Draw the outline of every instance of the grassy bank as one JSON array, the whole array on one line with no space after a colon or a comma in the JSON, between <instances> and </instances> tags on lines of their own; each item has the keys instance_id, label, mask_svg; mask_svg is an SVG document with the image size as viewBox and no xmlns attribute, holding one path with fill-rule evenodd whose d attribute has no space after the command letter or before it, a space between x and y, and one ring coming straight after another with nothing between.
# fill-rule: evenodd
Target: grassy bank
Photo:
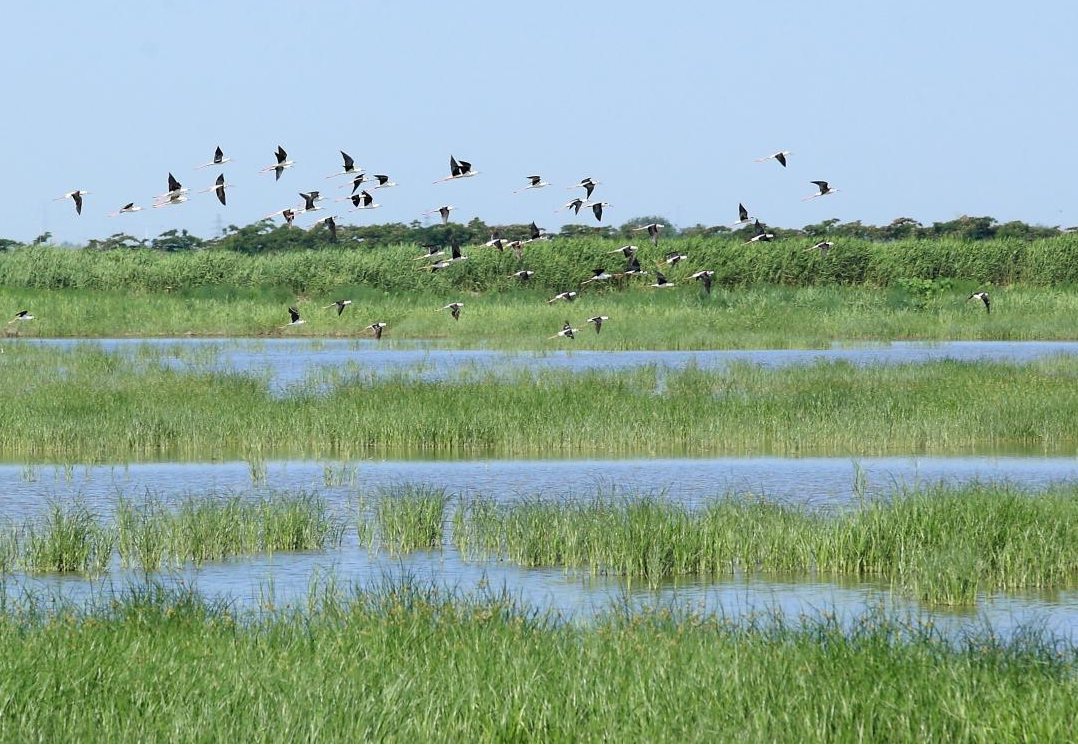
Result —
<instances>
[{"instance_id":1,"label":"grassy bank","mask_svg":"<svg viewBox=\"0 0 1078 745\"><path fill-rule=\"evenodd\" d=\"M709 297L690 279L682 287L660 291L644 286L623 292L583 289L575 302L547 304L554 292L522 289L480 294L430 289L405 293L389 293L356 286L340 287L329 293L298 296L287 290L233 290L214 288L177 293L0 288L0 305L11 313L29 308L36 320L6 327L7 334L44 337L248 336L370 337L365 327L376 320L389 323L382 345L392 345L396 340L429 339L446 346L516 349L692 349L826 347L837 341L986 339L991 340L1077 339L1078 291L1027 287L992 290L994 313L986 314L980 302L966 300L979 286L966 282L947 287L868 289L862 287L715 289ZM575 340L549 339L567 319L583 330ZM466 303L459 322L438 309L453 300ZM297 306L306 323L285 329L288 306ZM339 297L354 300L342 316L325 307ZM598 335L583 321L594 315L610 316Z\"/></svg>"},{"instance_id":2,"label":"grassy bank","mask_svg":"<svg viewBox=\"0 0 1078 745\"><path fill-rule=\"evenodd\" d=\"M1060 358L1023 365L951 362L859 368L844 362L772 369L739 363L721 371L686 370L674 373L646 367L620 372L523 372L496 378L479 372L450 383L421 381L412 376L374 378L361 372L322 385L297 386L282 396L271 393L265 380L238 374L167 369L149 351L135 359L84 349L66 351L22 346L0 355L0 370L8 384L0 390L0 449L11 457L86 461L173 457L205 458L290 456L342 457L406 451L419 455L459 454L511 456L693 454L932 454L1027 449L1052 454L1078 450L1078 361Z\"/></svg>"},{"instance_id":3,"label":"grassy bank","mask_svg":"<svg viewBox=\"0 0 1078 745\"><path fill-rule=\"evenodd\" d=\"M841 574L884 579L900 591L923 602L953 605L972 605L981 593L1005 590L1068 587L1078 582L1078 486L1060 486L1035 495L1008 486L974 486L958 489L938 487L898 494L888 501L874 501L838 515L824 515L763 500L719 499L694 510L659 498L598 497L588 501L530 500L499 504L481 498L460 503L453 517L453 541L466 557L503 557L527 567L560 566L572 571L638 577L656 585L674 575L728 576L736 571Z\"/></svg>"},{"instance_id":4,"label":"grassy bank","mask_svg":"<svg viewBox=\"0 0 1078 745\"><path fill-rule=\"evenodd\" d=\"M58 247L38 246L0 252L0 286L45 289L79 288L164 293L208 287L283 288L298 294L332 293L345 286L362 285L381 291L401 292L428 289L463 291L499 291L516 286L508 274L523 268L535 271L534 283L547 292L578 285L598 265L615 272L625 266L622 256L607 254L625 242L595 238L573 238L528 244L520 261L511 253L478 246L464 248L469 260L433 275L414 270L423 263L412 260L424 252L415 246L339 247L249 255L218 249L172 253L152 250L77 251ZM824 256L807 250L813 239L791 239L745 245L743 237L681 238L664 241L657 249L646 240L637 240L641 264L650 269L670 250L688 255L671 273L678 276L702 269L713 270L719 287L743 287L764 284L804 286L833 285L899 286L911 280L955 280L1002 285L1021 284L1045 286L1078 283L1078 235L1070 234L1037 240L1005 239L970 241L948 238L873 243L854 239L835 239L833 248Z\"/></svg>"},{"instance_id":5,"label":"grassy bank","mask_svg":"<svg viewBox=\"0 0 1078 745\"><path fill-rule=\"evenodd\" d=\"M1063 741L1073 740L1076 651L1032 634L1007 643L985 636L950 645L929 629L869 616L847 628L826 619L794 628L774 618L736 624L717 617L662 613L607 617L587 626L559 624L521 609L508 600L452 598L403 586L345 596L328 594L303 612L278 611L238 619L228 606L207 602L192 594L149 588L95 609L29 613L7 608L0 615L0 739L23 741L805 741Z\"/></svg>"}]
</instances>

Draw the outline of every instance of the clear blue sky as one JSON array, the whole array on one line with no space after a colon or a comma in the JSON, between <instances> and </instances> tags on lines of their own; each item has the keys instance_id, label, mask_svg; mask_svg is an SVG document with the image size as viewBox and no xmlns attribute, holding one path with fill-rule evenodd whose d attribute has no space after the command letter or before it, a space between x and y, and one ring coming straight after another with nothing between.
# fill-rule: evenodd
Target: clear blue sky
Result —
<instances>
[{"instance_id":1,"label":"clear blue sky","mask_svg":"<svg viewBox=\"0 0 1078 745\"><path fill-rule=\"evenodd\" d=\"M174 227L209 236L219 220L243 225L298 200L297 191L337 186L323 177L340 169L339 148L371 172L388 172L401 186L376 192L382 209L341 215L350 223L409 221L446 202L456 206L455 221L480 216L489 223L536 222L551 229L571 219L553 211L573 195L563 187L589 175L604 182L595 196L611 203L604 224L618 224L640 214L662 214L681 225L731 223L739 200L770 225L799 226L831 217L882 224L902 215L929 222L971 213L1052 225L1078 223L1078 99L1074 87L1078 64L1078 4L1059 2L627 2L310 2L19 3L6 7L0 47L4 64L0 236L28 240L47 228L58 240L79 241L124 230L142 237ZM195 171L219 143L236 160L225 172L236 185L224 209L207 193L175 208L148 209L170 170L192 190L209 186L217 171ZM431 185L448 170L449 153L471 161L482 174L468 181ZM298 163L279 180L257 175L279 142ZM75 188L90 189L82 215L52 198ZM813 179L828 179L841 193L804 203ZM540 173L557 187L512 195L530 173ZM752 160L781 148L794 151L788 168ZM133 200L148 210L112 220L104 215Z\"/></svg>"}]
</instances>

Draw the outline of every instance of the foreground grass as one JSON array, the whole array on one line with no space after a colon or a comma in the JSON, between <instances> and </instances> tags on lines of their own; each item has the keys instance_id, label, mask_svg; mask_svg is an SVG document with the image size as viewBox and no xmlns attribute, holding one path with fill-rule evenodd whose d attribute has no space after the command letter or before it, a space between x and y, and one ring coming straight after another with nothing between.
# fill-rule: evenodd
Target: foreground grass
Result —
<instances>
[{"instance_id":1,"label":"foreground grass","mask_svg":"<svg viewBox=\"0 0 1078 745\"><path fill-rule=\"evenodd\" d=\"M691 279L672 290L658 291L641 284L625 290L583 289L575 303L547 304L554 291L511 289L482 293L430 288L394 293L350 285L299 297L289 290L209 288L174 293L110 290L52 290L0 288L0 307L31 310L36 320L5 329L10 334L43 337L258 336L369 337L364 327L377 320L389 323L382 345L392 345L396 340L429 339L446 346L521 349L687 349L826 347L837 341L922 340L1066 340L1078 338L1078 290L1030 287L998 288L970 283L885 288L840 287L715 289L709 297ZM575 340L549 340L566 319L584 330ZM981 303L965 301L970 293L983 288L992 291L994 313L986 314ZM455 300L466 304L459 322L437 309ZM306 323L283 330L290 304L298 307ZM610 316L600 335L593 333L583 320L594 315ZM325 306L342 297L354 300L341 317Z\"/></svg>"},{"instance_id":2,"label":"foreground grass","mask_svg":"<svg viewBox=\"0 0 1078 745\"><path fill-rule=\"evenodd\" d=\"M82 348L70 351L24 347L0 355L0 372L7 383L0 391L0 450L12 457L56 458L79 462L147 457L218 458L232 456L256 459L273 456L343 457L393 451L420 454L574 455L804 453L857 454L978 452L1017 449L1062 453L1078 450L1078 361L1064 357L1027 364L941 362L861 368L844 362L772 369L739 363L721 371L684 370L670 373L650 366L621 372L525 372L503 376L471 375L450 383L422 381L408 375L378 379L359 373L328 385L297 386L281 397L271 393L265 380L237 374L169 370L149 354L139 360Z\"/></svg>"},{"instance_id":3,"label":"foreground grass","mask_svg":"<svg viewBox=\"0 0 1078 745\"><path fill-rule=\"evenodd\" d=\"M1076 650L1031 634L1006 643L989 636L949 644L925 626L912 627L871 615L847 627L828 619L789 627L779 618L733 623L717 617L662 613L608 616L588 626L566 625L527 612L504 598L451 598L402 586L343 597L328 595L303 612L278 611L238 619L226 605L209 603L193 594L148 588L96 609L24 612L7 608L0 616L0 739L7 741L476 741L487 742L552 741L1071 741L1075 733Z\"/></svg>"},{"instance_id":4,"label":"foreground grass","mask_svg":"<svg viewBox=\"0 0 1078 745\"><path fill-rule=\"evenodd\" d=\"M658 498L598 497L587 501L527 500L500 505L482 497L460 503L454 515L452 541L466 557L503 557L527 567L561 566L574 571L640 577L655 585L674 575L728 576L736 571L841 574L888 580L894 588L929 604L972 605L980 594L1004 590L1068 587L1078 581L1078 486L1060 486L1035 495L1006 485L975 485L958 489L939 487L901 493L886 501L873 501L838 515L825 515L760 499L723 498L693 509Z\"/></svg>"}]
</instances>

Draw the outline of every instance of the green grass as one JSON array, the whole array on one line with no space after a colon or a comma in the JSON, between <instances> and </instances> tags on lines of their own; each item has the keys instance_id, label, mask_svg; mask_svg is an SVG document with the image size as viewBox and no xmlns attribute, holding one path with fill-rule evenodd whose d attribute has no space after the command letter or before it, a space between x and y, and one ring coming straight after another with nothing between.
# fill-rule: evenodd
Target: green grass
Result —
<instances>
[{"instance_id":1,"label":"green grass","mask_svg":"<svg viewBox=\"0 0 1078 745\"><path fill-rule=\"evenodd\" d=\"M214 289L168 294L136 290L49 290L0 287L0 307L31 310L36 320L4 328L9 337L0 346L10 350L23 337L177 337L202 336L370 338L364 327L377 320L389 323L382 346L408 340L429 340L441 346L539 350L556 349L689 349L826 347L835 342L906 340L996 340L1077 339L1078 329L1072 320L1078 312L1078 290L1066 288L984 286L966 282L945 287L930 283L929 289L844 287L759 287L716 290L708 297L693 283L664 292L642 287L621 292L583 289L575 302L548 304L552 290L508 290L480 293L427 289L404 292L383 292L366 287L344 286L319 293L298 296L286 290L242 290ZM978 301L966 302L970 292L985 287L992 292L994 312L987 315ZM549 339L567 319L583 330L575 340ZM289 305L297 306L306 322L301 326L284 329ZM465 302L459 322L437 309L452 301ZM354 300L340 317L326 306L339 296ZM610 316L598 335L583 321L594 315Z\"/></svg>"},{"instance_id":2,"label":"green grass","mask_svg":"<svg viewBox=\"0 0 1078 745\"><path fill-rule=\"evenodd\" d=\"M476 372L451 383L421 381L407 374L380 379L361 373L328 385L298 385L282 396L273 393L259 376L167 369L148 354L139 360L82 348L69 351L23 347L0 354L0 372L7 384L0 391L0 452L13 459L52 459L70 462L156 458L241 458L256 464L277 455L331 458L385 454L543 456L686 454L895 454L993 452L1074 453L1078 448L1078 359L1055 358L1028 364L939 361L931 363L860 368L841 362L771 369L741 363L720 371L664 372L650 366L619 372L525 371L499 378Z\"/></svg>"},{"instance_id":3,"label":"green grass","mask_svg":"<svg viewBox=\"0 0 1078 745\"><path fill-rule=\"evenodd\" d=\"M68 505L52 504L41 518L19 525L8 523L0 532L0 575L22 570L31 573L100 573L108 570L115 554L123 567L137 567L145 571L178 568L190 563L196 566L237 556L288 551L318 551L341 545L345 523L333 515L321 498L301 492L248 499L235 495L208 494L185 497L174 509L156 498L137 504L121 497L110 520L78 503Z\"/></svg>"},{"instance_id":4,"label":"green grass","mask_svg":"<svg viewBox=\"0 0 1078 745\"><path fill-rule=\"evenodd\" d=\"M382 490L373 500L372 526L360 525L359 532L361 539L366 538L367 545L372 545L371 537L377 536L379 546L388 550L401 553L424 549L438 548L442 545L446 511L449 497L444 490L420 485L406 485L399 488Z\"/></svg>"},{"instance_id":5,"label":"green grass","mask_svg":"<svg viewBox=\"0 0 1078 745\"><path fill-rule=\"evenodd\" d=\"M112 556L115 539L114 533L101 525L96 514L88 508L78 503L67 505L52 503L41 520L29 524L20 532L22 547L19 566L30 572L39 573L64 573L69 572L98 573L106 570Z\"/></svg>"},{"instance_id":6,"label":"green grass","mask_svg":"<svg viewBox=\"0 0 1078 745\"><path fill-rule=\"evenodd\" d=\"M480 742L671 741L971 741L1072 741L1078 650L1031 632L1006 643L989 634L950 644L926 625L911 626L873 614L845 626L832 618L793 626L776 617L736 623L718 617L664 612L610 615L586 626L567 624L534 614L504 598L450 597L404 585L328 599L305 611L285 610L238 618L228 605L207 601L189 592L146 588L94 608L28 612L6 608L0 615L0 739L7 741L476 741Z\"/></svg>"},{"instance_id":7,"label":"green grass","mask_svg":"<svg viewBox=\"0 0 1078 745\"><path fill-rule=\"evenodd\" d=\"M840 574L882 579L922 602L951 605L972 605L981 592L1070 587L1078 583L1078 486L1066 485L1035 494L1005 485L975 485L958 489L939 487L903 492L886 501L868 501L852 511L829 516L759 499L721 498L694 510L662 499L601 496L585 501L526 500L500 505L484 498L460 502L453 518L453 541L466 557L504 557L525 567L562 566L571 571L639 577L654 585L674 575L728 576L736 571Z\"/></svg>"},{"instance_id":8,"label":"green grass","mask_svg":"<svg viewBox=\"0 0 1078 745\"><path fill-rule=\"evenodd\" d=\"M202 495L184 498L175 510L156 500L137 505L127 500L120 500L114 517L120 561L127 566L137 566L147 571L179 567L189 563L199 566L208 561L219 561L230 557L260 553L321 550L340 545L343 535L343 524L332 515L322 498L301 492L275 495L257 499L246 499L238 495Z\"/></svg>"},{"instance_id":9,"label":"green grass","mask_svg":"<svg viewBox=\"0 0 1078 745\"><path fill-rule=\"evenodd\" d=\"M0 252L0 286L55 290L72 288L163 293L205 288L282 288L298 294L328 294L348 286L361 285L388 292L412 292L417 290L498 291L517 287L507 275L523 267L535 271L534 284L545 291L577 286L598 265L614 271L624 267L623 258L604 253L623 246L624 240L579 238L529 244L520 262L510 253L477 246L464 249L470 260L433 275L415 270L425 263L412 260L423 251L412 245L284 251L252 256L220 249L171 253L148 250L80 251L42 245ZM744 237L680 238L666 241L658 248L639 240L641 264L651 270L667 251L676 250L688 256L672 274L686 276L699 269L712 269L720 287L743 287L761 284L898 286L911 280L958 280L999 285L1039 285L1078 284L1078 236L1072 234L1031 241L1011 239L968 241L952 238L873 243L854 239L838 239L825 258L807 249L815 240L794 238L747 246Z\"/></svg>"}]
</instances>

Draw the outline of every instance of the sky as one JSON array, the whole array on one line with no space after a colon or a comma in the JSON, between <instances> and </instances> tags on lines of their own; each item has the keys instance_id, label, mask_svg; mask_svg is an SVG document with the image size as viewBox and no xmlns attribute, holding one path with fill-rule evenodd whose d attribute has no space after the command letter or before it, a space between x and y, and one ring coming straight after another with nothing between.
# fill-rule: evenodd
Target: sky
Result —
<instances>
[{"instance_id":1,"label":"sky","mask_svg":"<svg viewBox=\"0 0 1078 745\"><path fill-rule=\"evenodd\" d=\"M0 31L4 105L0 113L0 237L30 240L47 229L57 241L80 242L121 231L147 238L176 227L210 238L224 224L244 225L299 201L298 192L316 189L339 197L340 149L370 173L388 173L400 186L375 192L380 209L349 213L347 202L296 220L301 226L330 213L347 225L422 220L424 211L451 203L455 222L478 216L489 223L596 224L592 216L554 212L577 193L566 188L587 175L602 182L593 197L610 203L602 224L618 225L640 215L663 215L679 226L730 224L740 201L770 226L796 227L830 218L884 224L901 215L928 223L970 214L1063 227L1078 223L1075 74L1078 70L1078 4L1063 2L721 2L554 1L532 2L221 2L139 0L103 3L12 3ZM170 171L193 192L210 186L219 170L194 171L219 144L235 160L223 169L233 187L225 208L210 194L195 194L183 205L150 210ZM471 162L479 176L442 185L450 154ZM257 171L271 164L278 144L297 162L279 181ZM74 188L90 191L80 217L70 201L51 201ZM805 202L815 179L828 180L839 193ZM788 168L753 160L778 150L792 150ZM513 194L535 172L552 187ZM105 216L131 200L147 209L113 219Z\"/></svg>"}]
</instances>

